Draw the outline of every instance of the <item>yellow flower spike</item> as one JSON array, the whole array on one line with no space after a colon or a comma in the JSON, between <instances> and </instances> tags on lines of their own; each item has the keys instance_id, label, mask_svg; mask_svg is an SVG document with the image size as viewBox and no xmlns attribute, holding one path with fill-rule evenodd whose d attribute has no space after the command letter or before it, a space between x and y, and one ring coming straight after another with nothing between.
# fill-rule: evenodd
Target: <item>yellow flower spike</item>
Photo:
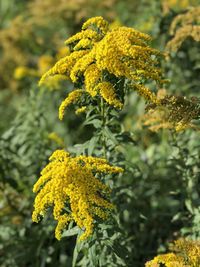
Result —
<instances>
[{"instance_id":1,"label":"yellow flower spike","mask_svg":"<svg viewBox=\"0 0 200 267\"><path fill-rule=\"evenodd\" d=\"M86 106L83 106L79 108L74 112L78 115L85 112L87 108Z\"/></svg>"},{"instance_id":2,"label":"yellow flower spike","mask_svg":"<svg viewBox=\"0 0 200 267\"><path fill-rule=\"evenodd\" d=\"M143 118L143 124L149 126L149 130L156 131L162 128L174 129L178 132L191 128L199 130L199 127L192 122L198 119L200 115L199 99L195 98L188 98L181 96L163 95L160 97L158 93L156 97L151 100L154 104L147 105L147 112Z\"/></svg>"},{"instance_id":3,"label":"yellow flower spike","mask_svg":"<svg viewBox=\"0 0 200 267\"><path fill-rule=\"evenodd\" d=\"M75 51L69 55L61 59L48 71L42 76L39 82L39 85L43 85L42 84L49 76L53 76L59 74L64 74L69 80L69 77L71 69L78 59L82 57L83 55L87 54L87 51L83 50L85 51Z\"/></svg>"},{"instance_id":4,"label":"yellow flower spike","mask_svg":"<svg viewBox=\"0 0 200 267\"><path fill-rule=\"evenodd\" d=\"M55 230L55 237L59 240L61 239L62 235L61 236L62 230L66 228L71 219L71 216L70 216L66 214L63 215L62 214L59 218L59 220Z\"/></svg>"},{"instance_id":5,"label":"yellow flower spike","mask_svg":"<svg viewBox=\"0 0 200 267\"><path fill-rule=\"evenodd\" d=\"M156 266L161 267L163 263L166 267L186 267L185 263L184 265L184 260L179 256L178 256L173 253L167 253L169 254L161 255L160 255L156 257L150 262L146 263L145 267L152 267Z\"/></svg>"},{"instance_id":6,"label":"yellow flower spike","mask_svg":"<svg viewBox=\"0 0 200 267\"><path fill-rule=\"evenodd\" d=\"M85 38L81 39L74 47L75 52L77 50L88 48L92 45L92 41L87 38Z\"/></svg>"},{"instance_id":7,"label":"yellow flower spike","mask_svg":"<svg viewBox=\"0 0 200 267\"><path fill-rule=\"evenodd\" d=\"M75 42L79 41L83 39L87 39L95 41L99 39L99 36L97 32L90 29L86 29L88 30L82 31L74 35L66 40L65 43L67 45L73 44Z\"/></svg>"},{"instance_id":8,"label":"yellow flower spike","mask_svg":"<svg viewBox=\"0 0 200 267\"><path fill-rule=\"evenodd\" d=\"M109 81L109 76L115 76L115 80L123 78L135 83L136 82L141 83L147 79L153 80L160 83L163 82L161 70L157 67L158 63L157 57L161 55L159 51L148 46L148 42L152 39L149 35L140 32L134 29L126 27L118 27L110 30L108 26L108 22L101 17L95 17L90 19L83 24L82 31L69 38L65 43L70 46L71 54L57 62L55 66L42 77L40 83L41 83L49 76L60 74L64 75L75 84L77 83L94 98L99 94L108 104L121 109L123 105L118 99L117 93L114 89L115 85L111 80L109 84L105 79ZM145 88L138 90L149 101L153 100L152 93Z\"/></svg>"},{"instance_id":9,"label":"yellow flower spike","mask_svg":"<svg viewBox=\"0 0 200 267\"><path fill-rule=\"evenodd\" d=\"M143 97L144 97L145 100L155 103L157 99L155 94L151 92L151 90L143 85L141 84L134 84L133 86L134 88L138 93L140 95Z\"/></svg>"},{"instance_id":10,"label":"yellow flower spike","mask_svg":"<svg viewBox=\"0 0 200 267\"><path fill-rule=\"evenodd\" d=\"M107 21L103 19L104 18L100 16L98 17L94 17L89 19L83 24L82 29L84 30L93 25L97 26L98 30L99 28L103 34L107 34L106 33L108 30L109 25Z\"/></svg>"},{"instance_id":11,"label":"yellow flower spike","mask_svg":"<svg viewBox=\"0 0 200 267\"><path fill-rule=\"evenodd\" d=\"M101 71L97 68L96 64L92 64L90 65L89 65L84 73L85 83L85 88L88 93L93 97L95 97L97 95L98 91L96 87L101 78Z\"/></svg>"},{"instance_id":12,"label":"yellow flower spike","mask_svg":"<svg viewBox=\"0 0 200 267\"><path fill-rule=\"evenodd\" d=\"M63 120L64 116L65 109L70 105L73 103L77 102L77 100L81 97L84 92L82 89L77 89L77 90L70 92L66 99L62 102L59 108L59 119L62 120Z\"/></svg>"},{"instance_id":13,"label":"yellow flower spike","mask_svg":"<svg viewBox=\"0 0 200 267\"><path fill-rule=\"evenodd\" d=\"M78 78L80 74L84 73L88 66L93 63L95 59L94 57L94 53L91 52L85 55L79 60L75 63L71 71L70 76L71 79L73 83L77 82Z\"/></svg>"},{"instance_id":14,"label":"yellow flower spike","mask_svg":"<svg viewBox=\"0 0 200 267\"><path fill-rule=\"evenodd\" d=\"M200 265L200 242L198 241L189 240L181 238L174 242L174 243L171 247L171 253L169 253L161 255L156 256L153 260L149 261L145 264L145 267L160 267L164 265L164 266L169 267L199 267Z\"/></svg>"},{"instance_id":15,"label":"yellow flower spike","mask_svg":"<svg viewBox=\"0 0 200 267\"><path fill-rule=\"evenodd\" d=\"M97 89L99 90L100 94L103 98L108 104L120 109L124 106L123 105L116 97L115 89L114 89L113 85L109 82L103 82L98 84Z\"/></svg>"},{"instance_id":16,"label":"yellow flower spike","mask_svg":"<svg viewBox=\"0 0 200 267\"><path fill-rule=\"evenodd\" d=\"M41 216L44 217L48 208L52 206L54 219L58 222L55 232L56 238L60 240L62 232L71 221L75 222L84 232L80 238L80 240L84 240L92 234L94 226L94 222L96 218L107 219L109 212L115 207L107 199L110 192L110 188L99 180L94 174L106 174L119 173L123 171L123 169L119 167L111 166L105 159L92 157L82 156L73 157L67 152L63 150L56 150L50 158L50 162L43 170L40 177L34 186L33 191L38 194L35 199L34 210L32 216L33 221L38 222ZM67 205L69 212L68 212L63 208Z\"/></svg>"}]
</instances>

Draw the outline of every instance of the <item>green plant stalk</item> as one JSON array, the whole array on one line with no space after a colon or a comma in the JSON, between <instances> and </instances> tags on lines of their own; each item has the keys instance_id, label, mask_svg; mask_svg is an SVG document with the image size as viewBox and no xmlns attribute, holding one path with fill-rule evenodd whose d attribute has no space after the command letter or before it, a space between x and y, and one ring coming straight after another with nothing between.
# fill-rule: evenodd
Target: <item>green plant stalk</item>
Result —
<instances>
[{"instance_id":1,"label":"green plant stalk","mask_svg":"<svg viewBox=\"0 0 200 267\"><path fill-rule=\"evenodd\" d=\"M104 157L107 161L107 152L106 154L107 148L106 141L106 137L104 133L104 130L106 123L107 120L105 112L105 104L103 98L101 98L100 108L102 121L101 135L102 139L102 145L103 147L102 148Z\"/></svg>"}]
</instances>

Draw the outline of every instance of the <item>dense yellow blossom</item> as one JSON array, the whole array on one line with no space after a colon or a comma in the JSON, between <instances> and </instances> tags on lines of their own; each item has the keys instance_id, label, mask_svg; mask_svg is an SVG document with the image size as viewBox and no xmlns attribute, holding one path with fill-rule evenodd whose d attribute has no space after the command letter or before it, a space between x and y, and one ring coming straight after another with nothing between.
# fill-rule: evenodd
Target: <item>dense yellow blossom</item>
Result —
<instances>
[{"instance_id":1,"label":"dense yellow blossom","mask_svg":"<svg viewBox=\"0 0 200 267\"><path fill-rule=\"evenodd\" d=\"M113 205L107 199L110 191L109 187L100 181L94 174L106 174L119 173L123 171L123 169L119 167L110 166L105 159L88 156L81 156L73 157L67 152L63 150L56 150L50 158L50 163L42 170L41 175L37 182L35 184L33 190L37 195L35 199L34 210L32 216L33 221L38 222L40 218L45 216L48 207L53 207L53 213L54 219L58 221L55 231L55 235L57 239L61 239L62 230L66 228L67 224L71 221L75 222L84 232L80 238L81 240L85 239L91 235L93 231L95 218L107 219L109 209L113 209Z\"/></svg>"},{"instance_id":2,"label":"dense yellow blossom","mask_svg":"<svg viewBox=\"0 0 200 267\"><path fill-rule=\"evenodd\" d=\"M74 49L75 51L78 50L87 48L91 48L90 47L92 44L91 40L88 38L84 38L82 39L75 45Z\"/></svg>"},{"instance_id":3,"label":"dense yellow blossom","mask_svg":"<svg viewBox=\"0 0 200 267\"><path fill-rule=\"evenodd\" d=\"M49 76L53 76L58 74L62 74L66 76L67 79L70 79L70 77L69 77L71 69L77 60L87 53L87 51L74 51L74 52L59 60L52 69L51 69L43 75L39 83L40 86Z\"/></svg>"},{"instance_id":4,"label":"dense yellow blossom","mask_svg":"<svg viewBox=\"0 0 200 267\"><path fill-rule=\"evenodd\" d=\"M174 244L171 248L172 252L170 253L165 254L156 256L154 259L146 263L145 267L160 267L164 265L166 267L199 267L200 265L200 243L199 241L195 241L184 239L183 238L174 242Z\"/></svg>"},{"instance_id":5,"label":"dense yellow blossom","mask_svg":"<svg viewBox=\"0 0 200 267\"><path fill-rule=\"evenodd\" d=\"M76 89L78 90L73 91L70 93L69 94L66 99L62 102L59 108L59 119L62 120L64 116L65 109L70 105L73 103L77 102L78 98L79 100L80 98L84 92L84 91L80 89Z\"/></svg>"},{"instance_id":6,"label":"dense yellow blossom","mask_svg":"<svg viewBox=\"0 0 200 267\"><path fill-rule=\"evenodd\" d=\"M134 88L138 93L140 95L146 100L151 102L156 103L157 101L156 95L148 88L141 84L136 84L133 86Z\"/></svg>"},{"instance_id":7,"label":"dense yellow blossom","mask_svg":"<svg viewBox=\"0 0 200 267\"><path fill-rule=\"evenodd\" d=\"M107 103L117 108L121 109L123 106L123 105L116 97L115 89L114 89L113 85L109 82L103 82L98 84L97 89L99 90L100 94Z\"/></svg>"},{"instance_id":8,"label":"dense yellow blossom","mask_svg":"<svg viewBox=\"0 0 200 267\"><path fill-rule=\"evenodd\" d=\"M97 68L96 64L92 64L88 66L88 67L84 73L85 83L85 88L88 93L93 97L96 96L97 92L96 86L99 82L101 78L101 71Z\"/></svg>"},{"instance_id":9,"label":"dense yellow blossom","mask_svg":"<svg viewBox=\"0 0 200 267\"><path fill-rule=\"evenodd\" d=\"M84 39L92 40L94 41L99 39L100 38L97 32L90 29L86 29L88 30L82 31L67 39L65 42L66 45L69 45L81 40L86 40Z\"/></svg>"},{"instance_id":10,"label":"dense yellow blossom","mask_svg":"<svg viewBox=\"0 0 200 267\"><path fill-rule=\"evenodd\" d=\"M82 29L84 30L88 28L88 27L95 26L103 33L101 34L106 34L108 30L108 26L109 26L108 22L101 17L100 16L98 17L94 17L89 19L83 24Z\"/></svg>"},{"instance_id":11,"label":"dense yellow blossom","mask_svg":"<svg viewBox=\"0 0 200 267\"><path fill-rule=\"evenodd\" d=\"M112 105L116 108L122 108L122 104L118 99L116 87L116 83L121 79L127 79L134 83L140 95L144 96L149 102L154 98L150 90L141 85L145 80L150 79L160 83L162 82L162 73L159 67L157 58L162 54L158 50L151 48L147 43L152 39L149 35L140 32L134 29L126 27L116 27L110 30L108 22L101 17L94 17L85 22L82 27L82 30L64 42L70 47L71 53L57 62L54 67L49 70L40 80L40 84L44 82L48 77L60 74L64 75L75 84L79 83L79 88L85 89L93 98L99 95L105 99L108 104ZM101 87L105 85L105 89Z\"/></svg>"},{"instance_id":12,"label":"dense yellow blossom","mask_svg":"<svg viewBox=\"0 0 200 267\"><path fill-rule=\"evenodd\" d=\"M80 76L86 71L87 67L89 67L89 65L93 63L94 59L94 52L90 52L92 53L89 53L85 55L76 62L72 68L70 75L70 77L73 83L79 82L78 81Z\"/></svg>"}]
</instances>

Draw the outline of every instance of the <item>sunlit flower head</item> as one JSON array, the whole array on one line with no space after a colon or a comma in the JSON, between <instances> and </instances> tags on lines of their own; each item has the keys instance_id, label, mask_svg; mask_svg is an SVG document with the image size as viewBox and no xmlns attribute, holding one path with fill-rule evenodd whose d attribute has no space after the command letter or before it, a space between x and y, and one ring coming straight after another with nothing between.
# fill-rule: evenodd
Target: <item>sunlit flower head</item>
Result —
<instances>
[{"instance_id":1,"label":"sunlit flower head","mask_svg":"<svg viewBox=\"0 0 200 267\"><path fill-rule=\"evenodd\" d=\"M146 80L153 80L158 83L163 83L162 73L158 65L158 59L161 54L158 50L151 48L148 44L152 37L148 35L131 28L118 26L113 29L109 29L109 23L101 17L94 17L85 22L82 27L82 31L67 39L65 43L70 49L70 54L58 61L55 66L43 75L40 81L40 85L47 79L52 76L60 74L64 75L74 84L76 88L86 91L92 98L99 96L103 98L110 106L121 109L123 105L123 101L118 92L123 90L123 86L119 88L119 81L124 81L127 79L132 85L137 86L137 92L145 98L148 93L148 100L152 101L151 90L147 91L142 85Z\"/></svg>"},{"instance_id":2,"label":"sunlit flower head","mask_svg":"<svg viewBox=\"0 0 200 267\"><path fill-rule=\"evenodd\" d=\"M44 217L49 207L53 207L53 214L54 218L58 223L55 232L56 239L61 239L62 232L67 226L70 221L75 222L84 232L80 238L82 240L87 238L92 234L95 220L99 218L105 220L108 216L109 211L113 209L113 206L108 199L110 191L109 187L102 182L98 177L102 175L118 173L123 172L122 168L109 165L105 159L88 156L82 156L72 157L69 153L62 150L58 150L54 152L50 158L50 163L42 170L41 175L37 182L35 184L33 190L37 195L35 199L34 210L32 216L33 221L38 222L42 216Z\"/></svg>"}]
</instances>

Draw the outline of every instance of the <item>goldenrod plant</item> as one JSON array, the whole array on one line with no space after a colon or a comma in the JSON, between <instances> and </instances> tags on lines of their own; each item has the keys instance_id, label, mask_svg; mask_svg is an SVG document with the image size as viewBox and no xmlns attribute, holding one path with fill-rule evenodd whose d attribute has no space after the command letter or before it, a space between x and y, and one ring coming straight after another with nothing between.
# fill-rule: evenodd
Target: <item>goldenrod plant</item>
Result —
<instances>
[{"instance_id":1,"label":"goldenrod plant","mask_svg":"<svg viewBox=\"0 0 200 267\"><path fill-rule=\"evenodd\" d=\"M200 112L199 99L194 97L188 98L181 96L167 95L166 90L158 90L156 104L151 104L147 105L146 110L147 108L147 113L143 116L142 120L144 124L148 126L153 131L157 131L160 129L173 129L178 132L191 128L199 130L198 126L194 123L196 119L197 124L200 117Z\"/></svg>"},{"instance_id":2,"label":"goldenrod plant","mask_svg":"<svg viewBox=\"0 0 200 267\"><path fill-rule=\"evenodd\" d=\"M60 267L71 266L106 267L127 266L144 267L145 263L160 266L177 264L192 265L198 257L196 246L200 237L200 202L199 175L200 165L199 142L199 42L188 36L175 51L165 45L171 40L170 26L174 19L177 23L174 29L174 35L185 25L198 26L198 16L191 15L198 11L198 0L158 1L113 0L107 1L87 0L65 0L23 1L9 0L0 2L2 19L0 23L1 85L0 96L0 253L0 266L5 267ZM175 244L188 244L193 252L193 261L182 262L192 254L179 246L167 252L168 242L178 239Z\"/></svg>"},{"instance_id":3,"label":"goldenrod plant","mask_svg":"<svg viewBox=\"0 0 200 267\"><path fill-rule=\"evenodd\" d=\"M200 266L200 245L199 241L195 241L186 239L179 239L175 241L173 245L171 245L171 252L166 254L156 256L154 259L146 263L145 267L158 267L162 266L169 267L176 267L174 266L180 267L184 267L188 266L192 267L196 267Z\"/></svg>"},{"instance_id":4,"label":"goldenrod plant","mask_svg":"<svg viewBox=\"0 0 200 267\"><path fill-rule=\"evenodd\" d=\"M110 166L104 159L84 156L80 156L73 158L68 153L63 150L56 150L50 158L51 162L43 170L39 179L34 186L34 192L38 194L35 200L35 209L33 213L33 220L38 222L38 217L45 215L46 209L47 207L52 205L54 217L58 222L55 233L57 239L61 239L61 231L66 228L66 227L70 221L75 221L80 228L85 230L84 234L80 236L80 240L84 240L93 233L94 221L95 216L105 219L107 216L106 210L111 210L115 207L106 200L106 196L109 192L109 188L101 182L95 177L95 174L110 174L123 172L122 168ZM68 208L71 212L63 214L63 210L65 206L68 199Z\"/></svg>"},{"instance_id":5,"label":"goldenrod plant","mask_svg":"<svg viewBox=\"0 0 200 267\"><path fill-rule=\"evenodd\" d=\"M83 93L93 98L99 96L110 105L120 109L123 107L123 96L125 93L123 89L125 81L134 89L148 101L153 101L155 97L153 93L146 87L142 83L143 80L153 80L158 83L162 83L162 72L158 65L158 59L161 54L158 50L151 48L147 43L152 39L146 34L140 33L137 30L125 27L118 27L109 31L108 22L101 17L96 17L90 19L82 25L82 31L68 39L66 43L71 49L71 53L57 62L54 67L44 74L40 81L40 85L51 76L64 75L78 88L71 93L61 105L59 116L62 120L64 109L73 102L77 103ZM117 98L117 90L119 95Z\"/></svg>"},{"instance_id":6,"label":"goldenrod plant","mask_svg":"<svg viewBox=\"0 0 200 267\"><path fill-rule=\"evenodd\" d=\"M82 31L67 39L66 44L70 50L70 54L61 59L48 71L42 77L38 85L42 86L51 76L63 75L75 86L61 104L59 110L59 118L63 120L65 111L72 103L77 108L76 113L84 112L86 117L85 124L96 128L91 139L68 152L64 150L55 151L50 158L50 162L41 173L41 176L34 186L34 191L36 195L32 220L37 222L46 215L48 208L52 206L54 219L58 221L55 233L56 239L62 239L62 233L65 237L74 223L78 226L79 232L76 246L80 246L80 241L94 242L102 224L106 226L106 221L116 219L114 204L110 198L108 193L115 189L115 181L118 175L124 171L125 163L122 154L116 150L125 135L117 119L128 95L128 91L133 90L147 101L155 103L156 99L155 94L144 84L149 80L153 80L158 86L164 82L159 64L159 58L163 55L159 51L149 46L150 36L131 28L120 26L110 30L108 22L101 17L94 17L85 22L82 27ZM127 265L129 261L127 252L120 256L113 244L112 246L116 259L110 262L110 266L115 266L118 261L116 257L120 258L122 264ZM99 237L102 244L95 244L96 250L107 243L104 237ZM111 230L111 240L116 238ZM90 252L85 261L89 256L91 266ZM97 266L99 261L95 259ZM107 184L112 184L110 188ZM74 263L78 260L74 258Z\"/></svg>"},{"instance_id":7,"label":"goldenrod plant","mask_svg":"<svg viewBox=\"0 0 200 267\"><path fill-rule=\"evenodd\" d=\"M167 45L167 49L173 51L177 51L185 40L190 37L191 38L196 42L200 42L200 6L196 6L198 7L191 7L186 13L177 15L174 19L171 25L170 30L170 34L173 35L173 39L169 41Z\"/></svg>"}]
</instances>

